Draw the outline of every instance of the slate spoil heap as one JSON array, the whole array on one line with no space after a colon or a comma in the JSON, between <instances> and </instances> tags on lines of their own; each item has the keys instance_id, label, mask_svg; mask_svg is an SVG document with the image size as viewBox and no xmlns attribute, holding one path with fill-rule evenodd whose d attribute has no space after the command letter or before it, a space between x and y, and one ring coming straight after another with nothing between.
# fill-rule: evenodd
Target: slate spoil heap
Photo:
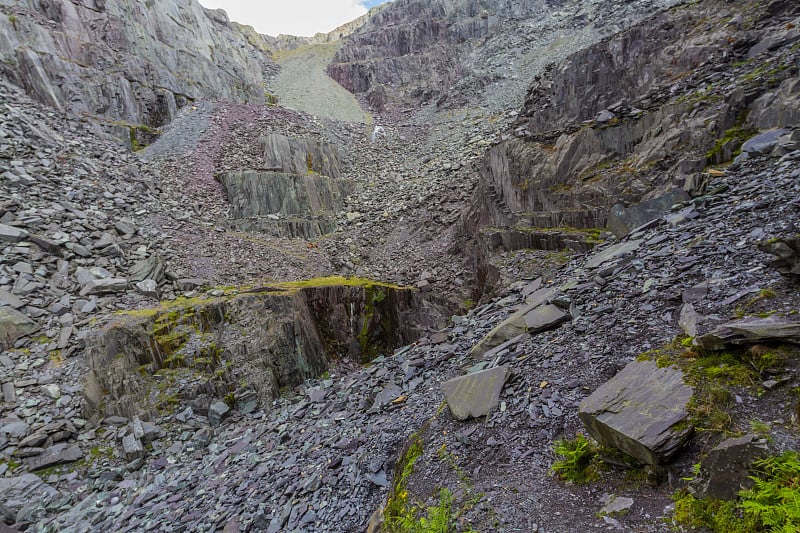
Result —
<instances>
[{"instance_id":1,"label":"slate spoil heap","mask_svg":"<svg viewBox=\"0 0 800 533\"><path fill-rule=\"evenodd\" d=\"M336 36L264 38L191 0L130 5L130 0L47 1L39 8L11 0L0 6L0 41L43 44L35 50L19 46L20 70L3 49L1 73L28 91L0 80L0 532L405 532L427 509L447 510L451 531L566 533L597 530L661 533L684 527L676 497L736 499L757 458L798 449L800 409L800 6L788 0L757 2L638 0L511 3L487 0L485 13L465 0L393 2ZM69 100L69 76L85 72L76 89L107 75L103 62L121 60L136 73L145 59L104 43L93 62L82 55L84 40L54 59L49 30L64 38L122 23L133 8L145 33L159 14L187 11L144 39L167 58L145 81L119 80L120 95L88 93ZM565 483L553 469L556 442L586 442L591 452L586 484ZM289 110L267 88L274 75L281 92L303 90L303 67L319 86L330 86L323 69L357 93L338 90L332 100L304 92ZM216 35L197 72L182 72L167 37ZM144 132L135 122L167 121L153 145L133 154L108 135ZM348 113L325 109L328 101L347 103ZM204 94L201 79L217 80ZM64 84L53 81L63 63Z\"/></svg>"}]
</instances>

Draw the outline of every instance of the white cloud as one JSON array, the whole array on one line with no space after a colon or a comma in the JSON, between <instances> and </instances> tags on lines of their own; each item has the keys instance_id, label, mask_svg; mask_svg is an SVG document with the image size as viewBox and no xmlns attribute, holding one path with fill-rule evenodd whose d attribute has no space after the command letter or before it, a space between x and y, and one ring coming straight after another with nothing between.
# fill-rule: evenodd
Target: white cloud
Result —
<instances>
[{"instance_id":1,"label":"white cloud","mask_svg":"<svg viewBox=\"0 0 800 533\"><path fill-rule=\"evenodd\" d=\"M264 1L242 0L199 0L203 6L214 9L219 8L226 10L231 20L250 25L263 34L273 35L284 34L310 36L318 32L327 32L366 13L367 9L362 4L362 0L268 0Z\"/></svg>"}]
</instances>

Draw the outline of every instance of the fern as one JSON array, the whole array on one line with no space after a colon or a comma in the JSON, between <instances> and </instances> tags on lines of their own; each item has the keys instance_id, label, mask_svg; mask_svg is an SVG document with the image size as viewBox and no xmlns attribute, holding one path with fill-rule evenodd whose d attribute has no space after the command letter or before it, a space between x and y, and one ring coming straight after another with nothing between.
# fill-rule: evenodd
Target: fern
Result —
<instances>
[{"instance_id":1,"label":"fern","mask_svg":"<svg viewBox=\"0 0 800 533\"><path fill-rule=\"evenodd\" d=\"M754 483L753 487L740 493L742 500L741 506L745 512L757 518L764 527L765 531L772 533L794 533L800 530L800 458L796 451L788 451L780 456L763 459L755 462L754 466L759 475L750 477Z\"/></svg>"}]
</instances>

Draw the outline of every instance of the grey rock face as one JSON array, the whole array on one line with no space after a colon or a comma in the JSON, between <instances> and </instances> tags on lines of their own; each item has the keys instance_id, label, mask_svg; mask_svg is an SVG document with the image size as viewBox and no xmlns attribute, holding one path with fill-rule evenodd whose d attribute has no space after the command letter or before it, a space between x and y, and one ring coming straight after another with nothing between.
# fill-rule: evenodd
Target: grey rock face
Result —
<instances>
[{"instance_id":1,"label":"grey rock face","mask_svg":"<svg viewBox=\"0 0 800 533\"><path fill-rule=\"evenodd\" d=\"M181 0L166 2L138 2L131 0L106 0L98 8L94 2L75 3L59 0L47 3L47 14L42 17L40 3L26 0L6 2L18 14L13 21L0 14L0 68L6 77L25 89L38 100L59 110L103 116L137 125L160 126L169 122L180 107L195 99L220 99L259 103L264 102L264 86L268 78L276 69L266 50L266 42L256 34L244 31L193 0Z\"/></svg>"},{"instance_id":2,"label":"grey rock face","mask_svg":"<svg viewBox=\"0 0 800 533\"><path fill-rule=\"evenodd\" d=\"M485 416L499 404L499 397L504 385L510 374L510 366L501 366L449 380L441 385L448 405L454 417L459 420L465 420L469 418Z\"/></svg>"},{"instance_id":3,"label":"grey rock face","mask_svg":"<svg viewBox=\"0 0 800 533\"><path fill-rule=\"evenodd\" d=\"M4 505L12 511L17 512L23 507L35 502L40 502L51 501L59 496L59 492L43 482L39 477L33 474L26 474L16 477L0 477L0 499L2 499Z\"/></svg>"},{"instance_id":4,"label":"grey rock face","mask_svg":"<svg viewBox=\"0 0 800 533\"><path fill-rule=\"evenodd\" d=\"M13 345L14 342L21 337L29 335L39 330L39 326L32 320L25 315L8 306L0 306L0 345L5 346Z\"/></svg>"},{"instance_id":5,"label":"grey rock face","mask_svg":"<svg viewBox=\"0 0 800 533\"><path fill-rule=\"evenodd\" d=\"M325 176L309 174L304 175L269 172L245 172L224 175L222 181L231 204L231 225L237 229L259 231L278 236L312 238L331 232L335 227L335 215L341 209L343 193L339 182Z\"/></svg>"},{"instance_id":6,"label":"grey rock face","mask_svg":"<svg viewBox=\"0 0 800 533\"><path fill-rule=\"evenodd\" d=\"M337 150L331 145L310 137L289 137L278 134L271 134L261 138L260 143L264 152L264 161L265 169L281 173L302 175L315 173L337 179L341 177L339 167L339 155Z\"/></svg>"},{"instance_id":7,"label":"grey rock face","mask_svg":"<svg viewBox=\"0 0 800 533\"><path fill-rule=\"evenodd\" d=\"M691 435L693 429L687 422L688 416L687 405L693 393L692 388L684 383L682 371L672 368L659 368L654 361L631 362L612 379L604 384L580 404L579 415L586 428L598 442L618 449L644 463L653 465L664 464L675 454Z\"/></svg>"},{"instance_id":8,"label":"grey rock face","mask_svg":"<svg viewBox=\"0 0 800 533\"><path fill-rule=\"evenodd\" d=\"M78 446L64 443L58 444L46 449L41 455L27 459L26 463L29 469L33 471L61 464L77 461L83 457L83 452Z\"/></svg>"},{"instance_id":9,"label":"grey rock face","mask_svg":"<svg viewBox=\"0 0 800 533\"><path fill-rule=\"evenodd\" d=\"M777 144L780 137L790 132L789 130L783 129L778 129L765 132L757 135L749 139L742 145L741 150L743 153L747 153L753 156L769 154Z\"/></svg>"}]
</instances>

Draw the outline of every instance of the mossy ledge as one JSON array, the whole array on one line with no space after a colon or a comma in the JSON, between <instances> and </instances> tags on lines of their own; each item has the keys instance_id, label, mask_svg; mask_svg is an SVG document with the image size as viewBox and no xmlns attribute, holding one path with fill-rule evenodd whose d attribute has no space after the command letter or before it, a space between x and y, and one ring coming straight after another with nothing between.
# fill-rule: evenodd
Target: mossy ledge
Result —
<instances>
[{"instance_id":1,"label":"mossy ledge","mask_svg":"<svg viewBox=\"0 0 800 533\"><path fill-rule=\"evenodd\" d=\"M117 313L108 324L87 341L89 370L84 393L86 415L90 417L117 415L150 418L203 395L236 399L241 390L254 390L262 401L276 396L282 389L295 386L326 371L330 362L344 358L363 363L416 339L421 329L432 325L436 315L420 293L414 289L362 278L327 277L303 281L255 284L247 286L215 288L196 298L184 298L162 303L159 307Z\"/></svg>"}]
</instances>

